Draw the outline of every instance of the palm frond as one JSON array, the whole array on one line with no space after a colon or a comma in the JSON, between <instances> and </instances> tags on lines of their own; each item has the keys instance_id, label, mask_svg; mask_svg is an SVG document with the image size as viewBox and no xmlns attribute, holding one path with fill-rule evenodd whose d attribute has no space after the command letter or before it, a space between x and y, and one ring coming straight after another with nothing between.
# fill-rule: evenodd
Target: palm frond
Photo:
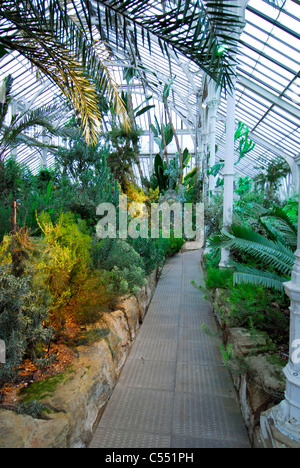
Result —
<instances>
[{"instance_id":1,"label":"palm frond","mask_svg":"<svg viewBox=\"0 0 300 468\"><path fill-rule=\"evenodd\" d=\"M5 19L11 26L11 35L2 35L0 40L8 49L17 51L24 56L57 85L80 115L83 131L88 143L97 143L101 129L101 113L97 104L97 93L94 81L103 94L108 93L110 99L112 98L117 111L121 116L123 123L128 125L128 121L123 103L118 93L118 89L109 72L109 68L104 63L99 54L98 44L88 41L88 35L86 31L89 20L84 24L82 19L75 21L69 16L69 6L71 2L32 0L23 5L13 0L3 0L0 7L0 18Z\"/></svg>"},{"instance_id":2,"label":"palm frond","mask_svg":"<svg viewBox=\"0 0 300 468\"><path fill-rule=\"evenodd\" d=\"M297 223L292 221L292 220L284 210L284 209L276 205L275 205L263 215L261 216L266 217L271 217L275 219L279 222L280 222L281 226L284 226L288 227L288 232L292 232L296 235L297 235L298 225Z\"/></svg>"},{"instance_id":3,"label":"palm frond","mask_svg":"<svg viewBox=\"0 0 300 468\"><path fill-rule=\"evenodd\" d=\"M205 3L200 0L168 1L154 0L150 3L143 0L126 0L122 1L110 0L98 0L92 4L96 5L92 10L103 40L108 42L113 41L117 47L126 47L129 37L133 37L133 44L138 52L138 35L142 34L143 44L147 43L151 54L153 39L157 40L163 54L168 54L168 48L184 55L195 62L201 69L215 80L217 84L225 88L231 86L233 73L232 62L237 43L233 33L240 24L237 14L228 11L232 5L230 0L216 0ZM220 43L227 45L220 54ZM86 5L89 1L79 0ZM130 28L131 35L127 34Z\"/></svg>"},{"instance_id":4,"label":"palm frond","mask_svg":"<svg viewBox=\"0 0 300 468\"><path fill-rule=\"evenodd\" d=\"M51 149L51 145L45 145L36 138L31 137L25 133L27 130L40 127L44 134L46 130L49 135L60 135L60 129L52 125L51 121L57 110L55 106L44 106L34 110L21 113L12 116L12 118L8 125L3 125L1 130L0 139L0 161L8 149L15 147L22 143L28 146L33 146L41 148L46 147Z\"/></svg>"},{"instance_id":5,"label":"palm frond","mask_svg":"<svg viewBox=\"0 0 300 468\"><path fill-rule=\"evenodd\" d=\"M270 272L266 272L252 267L248 267L241 264L233 263L236 271L234 272L233 279L234 284L250 283L251 284L260 285L267 288L273 288L279 291L283 291L284 287L283 284L290 278L280 276Z\"/></svg>"},{"instance_id":6,"label":"palm frond","mask_svg":"<svg viewBox=\"0 0 300 468\"><path fill-rule=\"evenodd\" d=\"M278 241L276 242L270 240L250 229L242 226L232 225L232 234L225 231L220 235L210 240L210 246L218 248L225 247L238 250L242 252L250 255L268 265L274 268L282 274L289 274L294 264L295 258L295 254L288 248Z\"/></svg>"}]
</instances>

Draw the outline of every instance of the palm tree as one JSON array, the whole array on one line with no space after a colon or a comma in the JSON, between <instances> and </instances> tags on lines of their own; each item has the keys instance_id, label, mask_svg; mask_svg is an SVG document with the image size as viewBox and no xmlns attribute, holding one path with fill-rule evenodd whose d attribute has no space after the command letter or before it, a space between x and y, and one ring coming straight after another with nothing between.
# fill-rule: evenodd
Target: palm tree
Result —
<instances>
[{"instance_id":1,"label":"palm tree","mask_svg":"<svg viewBox=\"0 0 300 468\"><path fill-rule=\"evenodd\" d=\"M60 89L81 117L83 131L88 143L97 143L101 127L101 112L98 107L97 88L105 94L108 100L112 101L118 114L126 126L126 111L118 92L116 84L107 65L107 55L105 47L88 40L88 35L80 17L71 17L69 13L70 1L61 2L57 0L26 0L21 2L17 0L2 0L0 4L0 55L8 51L17 51L35 65L42 74L51 79Z\"/></svg>"},{"instance_id":2,"label":"palm tree","mask_svg":"<svg viewBox=\"0 0 300 468\"><path fill-rule=\"evenodd\" d=\"M41 128L41 133L45 136L49 136L53 135L66 137L70 136L70 132L63 128L56 126L51 123L57 112L56 106L45 106L32 110L25 110L22 112L17 112L11 116L10 121L7 118L9 106L13 98L11 91L12 91L13 78L10 74L3 81L0 91L0 164L3 162L9 150L14 148L21 144L31 147L40 148L46 148L53 151L58 150L54 145L46 144L41 141L37 138L29 135L28 130L35 128Z\"/></svg>"},{"instance_id":3,"label":"palm tree","mask_svg":"<svg viewBox=\"0 0 300 468\"><path fill-rule=\"evenodd\" d=\"M58 86L81 116L83 129L88 142L97 142L101 124L101 114L96 103L96 87L106 94L108 101L112 100L118 112L126 123L126 111L123 103L118 94L116 85L110 72L108 61L112 56L109 50L109 44L112 36L117 47L125 47L129 37L133 37L134 45L137 51L137 38L140 33L143 41L148 43L150 52L153 36L157 39L163 53L167 55L169 47L192 60L221 86L230 85L232 76L230 48L235 48L235 40L231 38L233 29L238 23L237 17L226 9L226 0L213 0L206 5L200 0L155 0L148 2L141 0L93 0L23 0L0 0L0 56L7 51L16 51L25 57ZM226 48L220 47L220 43L226 43Z\"/></svg>"}]
</instances>

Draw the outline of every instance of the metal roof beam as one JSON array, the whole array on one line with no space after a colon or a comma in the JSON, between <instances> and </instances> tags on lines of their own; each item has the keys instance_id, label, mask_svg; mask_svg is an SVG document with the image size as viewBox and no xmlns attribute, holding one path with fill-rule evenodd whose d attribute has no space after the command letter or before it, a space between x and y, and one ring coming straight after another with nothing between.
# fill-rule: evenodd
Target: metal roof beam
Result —
<instances>
[{"instance_id":1,"label":"metal roof beam","mask_svg":"<svg viewBox=\"0 0 300 468\"><path fill-rule=\"evenodd\" d=\"M296 116L300 121L300 109L299 107L288 102L283 100L282 98L277 96L271 92L259 85L253 81L247 78L242 75L238 74L238 82L244 86L257 94L262 97L268 100L273 104L281 108L287 112L291 114Z\"/></svg>"}]
</instances>

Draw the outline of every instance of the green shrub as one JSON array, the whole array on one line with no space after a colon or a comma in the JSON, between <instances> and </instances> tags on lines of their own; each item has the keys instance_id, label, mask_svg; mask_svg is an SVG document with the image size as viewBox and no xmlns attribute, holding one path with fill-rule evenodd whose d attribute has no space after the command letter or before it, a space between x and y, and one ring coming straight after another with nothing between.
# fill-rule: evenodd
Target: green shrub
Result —
<instances>
[{"instance_id":1,"label":"green shrub","mask_svg":"<svg viewBox=\"0 0 300 468\"><path fill-rule=\"evenodd\" d=\"M94 244L91 254L95 268L104 272L108 291L122 294L131 293L136 294L146 283L146 275L143 260L136 250L124 240L112 239L106 238Z\"/></svg>"},{"instance_id":2,"label":"green shrub","mask_svg":"<svg viewBox=\"0 0 300 468\"><path fill-rule=\"evenodd\" d=\"M232 285L233 278L233 274L231 270L230 269L222 270L218 268L208 268L206 272L207 273L206 280L206 285L207 289L213 289L226 288L231 285Z\"/></svg>"},{"instance_id":3,"label":"green shrub","mask_svg":"<svg viewBox=\"0 0 300 468\"><path fill-rule=\"evenodd\" d=\"M47 325L49 322L49 312L43 303L42 294L38 291L33 291L30 284L29 278L17 278L7 272L6 267L0 264L0 339L5 341L6 347L6 363L0 367L0 381L5 382L14 379L18 374L18 368L22 363L24 359L28 357L38 363L39 358L44 359L45 355L40 349L49 344L53 337L53 330Z\"/></svg>"},{"instance_id":4,"label":"green shrub","mask_svg":"<svg viewBox=\"0 0 300 468\"><path fill-rule=\"evenodd\" d=\"M285 294L267 289L261 286L257 286L248 284L242 284L229 287L224 293L228 305L230 310L230 315L226 315L225 320L230 327L243 327L258 330L265 331L274 342L281 345L285 345L288 343L289 331L289 300Z\"/></svg>"},{"instance_id":5,"label":"green shrub","mask_svg":"<svg viewBox=\"0 0 300 468\"><path fill-rule=\"evenodd\" d=\"M157 239L147 238L149 239L138 238L136 239L130 239L130 243L135 250L143 258L145 272L147 276L151 274L156 267L162 267L168 257L169 257L180 251L180 250L184 243L183 239L163 239L161 238Z\"/></svg>"},{"instance_id":6,"label":"green shrub","mask_svg":"<svg viewBox=\"0 0 300 468\"><path fill-rule=\"evenodd\" d=\"M87 279L91 262L89 250L91 243L91 237L83 231L81 226L75 219L74 215L67 213L63 213L56 225L53 224L49 214L42 214L38 220L41 229L45 237L45 243L41 245L41 256L36 265L37 275L43 278L44 282L52 297L51 309L52 313L52 318L63 326L65 319L63 315L63 309L80 290L83 284Z\"/></svg>"}]
</instances>

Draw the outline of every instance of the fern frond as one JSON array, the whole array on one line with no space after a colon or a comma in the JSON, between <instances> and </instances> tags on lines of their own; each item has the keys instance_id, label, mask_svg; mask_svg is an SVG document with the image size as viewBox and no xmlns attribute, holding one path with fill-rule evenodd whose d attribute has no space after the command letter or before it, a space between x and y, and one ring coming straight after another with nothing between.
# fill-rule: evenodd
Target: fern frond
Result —
<instances>
[{"instance_id":1,"label":"fern frond","mask_svg":"<svg viewBox=\"0 0 300 468\"><path fill-rule=\"evenodd\" d=\"M288 278L277 275L273 273L262 271L258 269L252 267L248 267L237 263L233 263L236 270L234 273L233 278L234 284L250 283L251 284L260 285L267 288L273 288L279 291L283 291L284 287L283 285L288 279Z\"/></svg>"},{"instance_id":2,"label":"fern frond","mask_svg":"<svg viewBox=\"0 0 300 468\"><path fill-rule=\"evenodd\" d=\"M210 245L217 248L224 247L237 249L240 251L250 255L273 267L283 274L289 274L294 264L295 258L295 254L285 246L279 242L275 242L267 239L263 236L248 228L241 226L233 225L232 228L233 235L224 231L221 235L210 241Z\"/></svg>"}]
</instances>

